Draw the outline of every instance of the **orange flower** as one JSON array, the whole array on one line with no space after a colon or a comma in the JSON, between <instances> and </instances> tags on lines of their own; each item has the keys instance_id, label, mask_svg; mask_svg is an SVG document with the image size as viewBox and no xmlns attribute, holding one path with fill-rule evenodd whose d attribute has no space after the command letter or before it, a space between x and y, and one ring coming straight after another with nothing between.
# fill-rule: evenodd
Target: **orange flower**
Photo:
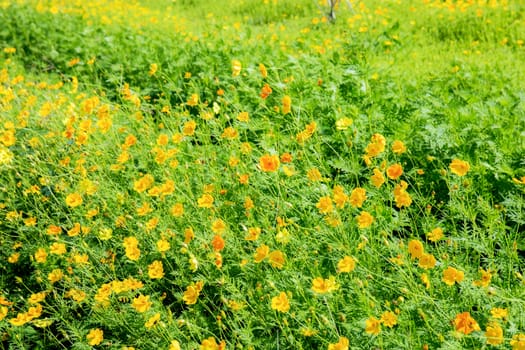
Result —
<instances>
[{"instance_id":1,"label":"orange flower","mask_svg":"<svg viewBox=\"0 0 525 350\"><path fill-rule=\"evenodd\" d=\"M278 168L280 163L279 158L277 155L272 155L266 154L261 157L259 161L259 165L261 169L265 172L273 172L277 170Z\"/></svg>"},{"instance_id":2,"label":"orange flower","mask_svg":"<svg viewBox=\"0 0 525 350\"><path fill-rule=\"evenodd\" d=\"M265 84L262 88L261 90L260 97L264 99L266 99L272 92L272 90L269 84Z\"/></svg>"},{"instance_id":3,"label":"orange flower","mask_svg":"<svg viewBox=\"0 0 525 350\"><path fill-rule=\"evenodd\" d=\"M400 177L403 173L403 169L401 165L399 164L394 164L390 166L389 166L386 171L387 175L390 179L394 180Z\"/></svg>"},{"instance_id":4,"label":"orange flower","mask_svg":"<svg viewBox=\"0 0 525 350\"><path fill-rule=\"evenodd\" d=\"M470 166L468 162L461 160L457 159L453 159L449 167L452 173L453 173L459 176L463 176L466 175L470 168Z\"/></svg>"},{"instance_id":5,"label":"orange flower","mask_svg":"<svg viewBox=\"0 0 525 350\"><path fill-rule=\"evenodd\" d=\"M260 63L259 66L259 70L263 78L266 78L268 75L267 70L264 64Z\"/></svg>"},{"instance_id":6,"label":"orange flower","mask_svg":"<svg viewBox=\"0 0 525 350\"><path fill-rule=\"evenodd\" d=\"M457 315L453 322L454 324L455 330L464 334L467 335L475 331L479 331L480 329L479 325L478 324L475 319L472 318L469 312L464 312L462 313Z\"/></svg>"},{"instance_id":7,"label":"orange flower","mask_svg":"<svg viewBox=\"0 0 525 350\"><path fill-rule=\"evenodd\" d=\"M214 251L219 252L224 249L225 245L225 240L218 234L217 234L213 237L212 242L212 246L214 250Z\"/></svg>"}]
</instances>

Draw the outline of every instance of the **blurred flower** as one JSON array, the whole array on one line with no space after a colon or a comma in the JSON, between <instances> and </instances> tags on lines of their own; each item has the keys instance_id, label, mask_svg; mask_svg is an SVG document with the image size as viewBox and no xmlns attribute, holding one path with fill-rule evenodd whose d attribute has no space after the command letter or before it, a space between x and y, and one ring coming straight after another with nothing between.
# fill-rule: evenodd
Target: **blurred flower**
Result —
<instances>
[{"instance_id":1,"label":"blurred flower","mask_svg":"<svg viewBox=\"0 0 525 350\"><path fill-rule=\"evenodd\" d=\"M365 322L365 329L366 333L373 335L378 335L381 331L381 321L378 319L374 317L369 317Z\"/></svg>"},{"instance_id":2,"label":"blurred flower","mask_svg":"<svg viewBox=\"0 0 525 350\"><path fill-rule=\"evenodd\" d=\"M348 129L353 123L353 120L349 118L345 117L344 118L338 119L335 124L336 126L336 130L340 130L339 131Z\"/></svg>"},{"instance_id":3,"label":"blurred flower","mask_svg":"<svg viewBox=\"0 0 525 350\"><path fill-rule=\"evenodd\" d=\"M435 242L439 240L443 237L443 229L442 229L438 227L438 228L433 229L432 231L426 234L429 241Z\"/></svg>"},{"instance_id":4,"label":"blurred flower","mask_svg":"<svg viewBox=\"0 0 525 350\"><path fill-rule=\"evenodd\" d=\"M374 220L374 218L371 214L366 211L362 211L356 218L358 226L360 229L367 228L371 226Z\"/></svg>"},{"instance_id":5,"label":"blurred flower","mask_svg":"<svg viewBox=\"0 0 525 350\"><path fill-rule=\"evenodd\" d=\"M183 301L188 305L192 305L196 303L204 284L202 281L200 281L187 286L186 290L183 295Z\"/></svg>"},{"instance_id":6,"label":"blurred flower","mask_svg":"<svg viewBox=\"0 0 525 350\"><path fill-rule=\"evenodd\" d=\"M408 244L408 250L410 254L412 259L420 258L423 255L424 251L424 247L422 243L418 240L410 240Z\"/></svg>"},{"instance_id":7,"label":"blurred flower","mask_svg":"<svg viewBox=\"0 0 525 350\"><path fill-rule=\"evenodd\" d=\"M272 90L269 84L265 84L262 88L261 90L260 97L264 99L266 99L272 92Z\"/></svg>"},{"instance_id":8,"label":"blurred flower","mask_svg":"<svg viewBox=\"0 0 525 350\"><path fill-rule=\"evenodd\" d=\"M96 329L89 330L91 331L86 335L86 339L88 340L88 344L92 346L98 345L102 343L103 339L103 331L100 329L96 328Z\"/></svg>"},{"instance_id":9,"label":"blurred flower","mask_svg":"<svg viewBox=\"0 0 525 350\"><path fill-rule=\"evenodd\" d=\"M397 318L396 314L391 311L385 311L381 316L381 320L380 318L381 323L387 327L391 328L395 326L397 323Z\"/></svg>"},{"instance_id":10,"label":"blurred flower","mask_svg":"<svg viewBox=\"0 0 525 350\"><path fill-rule=\"evenodd\" d=\"M447 269L443 271L443 277L442 279L447 285L451 286L455 284L456 283L460 283L464 278L464 272L458 270L452 267L448 267Z\"/></svg>"},{"instance_id":11,"label":"blurred flower","mask_svg":"<svg viewBox=\"0 0 525 350\"><path fill-rule=\"evenodd\" d=\"M158 69L158 65L156 63L152 63L151 65L150 63L150 68L148 74L151 76L155 75L155 73L156 73Z\"/></svg>"},{"instance_id":12,"label":"blurred flower","mask_svg":"<svg viewBox=\"0 0 525 350\"><path fill-rule=\"evenodd\" d=\"M77 193L72 193L67 196L65 201L68 206L73 208L81 205L83 201L81 196Z\"/></svg>"},{"instance_id":13,"label":"blurred flower","mask_svg":"<svg viewBox=\"0 0 525 350\"><path fill-rule=\"evenodd\" d=\"M268 75L267 70L264 64L260 63L259 66L259 70L263 78L267 78Z\"/></svg>"},{"instance_id":14,"label":"blurred flower","mask_svg":"<svg viewBox=\"0 0 525 350\"><path fill-rule=\"evenodd\" d=\"M498 323L494 322L492 322L487 325L486 329L485 336L487 339L487 343L491 345L498 345L504 342L503 331L501 327Z\"/></svg>"},{"instance_id":15,"label":"blurred flower","mask_svg":"<svg viewBox=\"0 0 525 350\"><path fill-rule=\"evenodd\" d=\"M375 174L371 176L371 181L373 185L377 188L380 188L381 186L385 181L385 179L382 173L379 169L375 168L374 167L373 173Z\"/></svg>"},{"instance_id":16,"label":"blurred flower","mask_svg":"<svg viewBox=\"0 0 525 350\"><path fill-rule=\"evenodd\" d=\"M405 152L406 152L406 148L403 142L398 140L395 140L392 145L392 152L396 154L401 154Z\"/></svg>"},{"instance_id":17,"label":"blurred flower","mask_svg":"<svg viewBox=\"0 0 525 350\"><path fill-rule=\"evenodd\" d=\"M232 75L234 76L238 76L240 73L242 69L242 65L240 61L238 60L233 60L232 63Z\"/></svg>"},{"instance_id":18,"label":"blurred flower","mask_svg":"<svg viewBox=\"0 0 525 350\"><path fill-rule=\"evenodd\" d=\"M265 172L273 172L277 170L279 166L280 163L279 158L277 155L271 155L267 154L262 156L259 160L259 165L261 169Z\"/></svg>"},{"instance_id":19,"label":"blurred flower","mask_svg":"<svg viewBox=\"0 0 525 350\"><path fill-rule=\"evenodd\" d=\"M135 297L132 301L132 306L137 312L142 313L143 313L149 310L152 305L152 303L150 300L150 296L145 296L141 294L139 296Z\"/></svg>"},{"instance_id":20,"label":"blurred flower","mask_svg":"<svg viewBox=\"0 0 525 350\"><path fill-rule=\"evenodd\" d=\"M328 346L328 350L348 350L349 348L349 342L348 338L344 337L340 337L338 342L333 344L329 344Z\"/></svg>"},{"instance_id":21,"label":"blurred flower","mask_svg":"<svg viewBox=\"0 0 525 350\"><path fill-rule=\"evenodd\" d=\"M455 318L453 322L455 329L455 330L464 334L467 335L475 331L479 331L481 329L475 319L472 318L469 312L465 312L458 314Z\"/></svg>"},{"instance_id":22,"label":"blurred flower","mask_svg":"<svg viewBox=\"0 0 525 350\"><path fill-rule=\"evenodd\" d=\"M279 292L281 293L277 296L272 298L271 303L271 308L280 312L281 312L285 313L289 311L290 307L289 300L286 293L284 292Z\"/></svg>"},{"instance_id":23,"label":"blurred flower","mask_svg":"<svg viewBox=\"0 0 525 350\"><path fill-rule=\"evenodd\" d=\"M419 259L419 265L420 267L425 269L429 269L433 268L436 264L436 261L435 257L431 254L423 253Z\"/></svg>"},{"instance_id":24,"label":"blurred flower","mask_svg":"<svg viewBox=\"0 0 525 350\"><path fill-rule=\"evenodd\" d=\"M313 291L319 294L324 294L329 293L338 289L339 287L335 280L335 276L331 276L327 279L325 279L321 277L318 277L312 280L312 287L311 287Z\"/></svg>"},{"instance_id":25,"label":"blurred flower","mask_svg":"<svg viewBox=\"0 0 525 350\"><path fill-rule=\"evenodd\" d=\"M282 113L286 115L287 114L291 112L291 97L287 95L285 95L282 100Z\"/></svg>"},{"instance_id":26,"label":"blurred flower","mask_svg":"<svg viewBox=\"0 0 525 350\"><path fill-rule=\"evenodd\" d=\"M510 342L511 347L512 345L512 350L525 350L525 334L521 333L519 334L515 334Z\"/></svg>"},{"instance_id":27,"label":"blurred flower","mask_svg":"<svg viewBox=\"0 0 525 350\"><path fill-rule=\"evenodd\" d=\"M353 208L361 208L363 204L367 197L366 194L366 190L362 188L356 188L354 189L353 189L350 195L349 201Z\"/></svg>"},{"instance_id":28,"label":"blurred flower","mask_svg":"<svg viewBox=\"0 0 525 350\"><path fill-rule=\"evenodd\" d=\"M346 256L340 260L339 261L337 265L337 271L340 273L348 273L353 271L355 267L356 263L355 259L349 256Z\"/></svg>"},{"instance_id":29,"label":"blurred flower","mask_svg":"<svg viewBox=\"0 0 525 350\"><path fill-rule=\"evenodd\" d=\"M466 175L470 168L470 166L468 162L461 160L457 159L453 159L449 167L450 167L451 172L459 176L463 176Z\"/></svg>"},{"instance_id":30,"label":"blurred flower","mask_svg":"<svg viewBox=\"0 0 525 350\"><path fill-rule=\"evenodd\" d=\"M393 164L387 168L386 173L388 177L389 178L394 180L400 177L403 173L403 169L400 164Z\"/></svg>"},{"instance_id":31,"label":"blurred flower","mask_svg":"<svg viewBox=\"0 0 525 350\"><path fill-rule=\"evenodd\" d=\"M148 266L148 275L150 279L160 279L164 277L163 265L161 261L157 260L153 262Z\"/></svg>"}]
</instances>

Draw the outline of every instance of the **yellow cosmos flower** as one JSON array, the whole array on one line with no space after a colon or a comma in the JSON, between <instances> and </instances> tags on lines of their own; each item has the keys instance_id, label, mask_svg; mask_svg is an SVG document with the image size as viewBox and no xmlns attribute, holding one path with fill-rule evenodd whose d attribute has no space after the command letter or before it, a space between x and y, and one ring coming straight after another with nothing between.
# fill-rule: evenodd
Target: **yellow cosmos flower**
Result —
<instances>
[{"instance_id":1,"label":"yellow cosmos flower","mask_svg":"<svg viewBox=\"0 0 525 350\"><path fill-rule=\"evenodd\" d=\"M371 226L374 220L374 218L371 214L366 211L362 211L356 218L358 226L360 229L367 228Z\"/></svg>"},{"instance_id":2,"label":"yellow cosmos flower","mask_svg":"<svg viewBox=\"0 0 525 350\"><path fill-rule=\"evenodd\" d=\"M277 296L273 297L271 301L271 308L280 312L281 312L285 313L289 311L290 307L289 300L286 292L279 292L281 293Z\"/></svg>"},{"instance_id":3,"label":"yellow cosmos flower","mask_svg":"<svg viewBox=\"0 0 525 350\"><path fill-rule=\"evenodd\" d=\"M346 256L338 262L337 267L337 271L340 273L347 273L352 272L355 268L356 263L355 259L349 256Z\"/></svg>"},{"instance_id":4,"label":"yellow cosmos flower","mask_svg":"<svg viewBox=\"0 0 525 350\"><path fill-rule=\"evenodd\" d=\"M73 208L76 207L80 206L83 202L82 197L77 193L72 193L67 196L65 201L68 206Z\"/></svg>"},{"instance_id":5,"label":"yellow cosmos flower","mask_svg":"<svg viewBox=\"0 0 525 350\"><path fill-rule=\"evenodd\" d=\"M325 279L321 277L318 277L312 280L312 287L311 287L313 291L319 294L324 294L329 293L338 289L339 287L335 280L335 276L331 276L327 279Z\"/></svg>"},{"instance_id":6,"label":"yellow cosmos flower","mask_svg":"<svg viewBox=\"0 0 525 350\"><path fill-rule=\"evenodd\" d=\"M134 298L132 302L132 306L137 312L142 313L143 313L149 310L152 305L152 303L150 300L150 296L145 296L141 294L137 297Z\"/></svg>"},{"instance_id":7,"label":"yellow cosmos flower","mask_svg":"<svg viewBox=\"0 0 525 350\"><path fill-rule=\"evenodd\" d=\"M86 339L88 340L88 344L92 346L98 345L102 343L103 339L103 331L100 329L96 328L96 329L89 330L91 331L86 335Z\"/></svg>"},{"instance_id":8,"label":"yellow cosmos flower","mask_svg":"<svg viewBox=\"0 0 525 350\"><path fill-rule=\"evenodd\" d=\"M328 346L328 350L348 350L349 348L349 342L348 338L344 337L340 337L338 342L334 344L329 344Z\"/></svg>"},{"instance_id":9,"label":"yellow cosmos flower","mask_svg":"<svg viewBox=\"0 0 525 350\"><path fill-rule=\"evenodd\" d=\"M458 270L452 267L448 267L447 269L443 271L443 277L442 279L447 285L451 286L455 284L456 283L460 283L464 278L464 272Z\"/></svg>"},{"instance_id":10,"label":"yellow cosmos flower","mask_svg":"<svg viewBox=\"0 0 525 350\"><path fill-rule=\"evenodd\" d=\"M374 317L369 317L365 322L365 332L368 334L374 335L378 335L380 333L381 329L381 321L378 319Z\"/></svg>"},{"instance_id":11,"label":"yellow cosmos flower","mask_svg":"<svg viewBox=\"0 0 525 350\"><path fill-rule=\"evenodd\" d=\"M453 159L449 167L452 173L453 173L459 176L463 176L466 175L470 168L470 166L468 162L458 159Z\"/></svg>"}]
</instances>

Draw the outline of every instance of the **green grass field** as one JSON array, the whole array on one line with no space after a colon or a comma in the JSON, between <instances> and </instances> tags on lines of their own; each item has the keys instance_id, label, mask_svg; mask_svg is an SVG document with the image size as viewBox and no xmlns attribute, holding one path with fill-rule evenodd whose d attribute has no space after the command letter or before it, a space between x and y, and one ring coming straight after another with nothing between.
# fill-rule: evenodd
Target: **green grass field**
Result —
<instances>
[{"instance_id":1,"label":"green grass field","mask_svg":"<svg viewBox=\"0 0 525 350\"><path fill-rule=\"evenodd\" d=\"M329 20L327 2L310 0L209 1L199 0L73 0L0 0L0 340L2 349L330 349L525 349L525 20L525 3L519 0L367 0L343 1L336 7L336 21Z\"/></svg>"}]
</instances>

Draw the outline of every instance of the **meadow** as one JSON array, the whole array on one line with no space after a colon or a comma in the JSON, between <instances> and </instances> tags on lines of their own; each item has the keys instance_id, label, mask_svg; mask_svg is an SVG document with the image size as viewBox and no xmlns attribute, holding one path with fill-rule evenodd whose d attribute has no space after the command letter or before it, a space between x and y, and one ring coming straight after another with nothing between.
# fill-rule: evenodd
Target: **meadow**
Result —
<instances>
[{"instance_id":1,"label":"meadow","mask_svg":"<svg viewBox=\"0 0 525 350\"><path fill-rule=\"evenodd\" d=\"M0 0L0 349L164 349L168 350L269 349L525 349L525 3L519 0L371 0L340 1L332 22L325 1L303 0L150 0Z\"/></svg>"}]
</instances>

